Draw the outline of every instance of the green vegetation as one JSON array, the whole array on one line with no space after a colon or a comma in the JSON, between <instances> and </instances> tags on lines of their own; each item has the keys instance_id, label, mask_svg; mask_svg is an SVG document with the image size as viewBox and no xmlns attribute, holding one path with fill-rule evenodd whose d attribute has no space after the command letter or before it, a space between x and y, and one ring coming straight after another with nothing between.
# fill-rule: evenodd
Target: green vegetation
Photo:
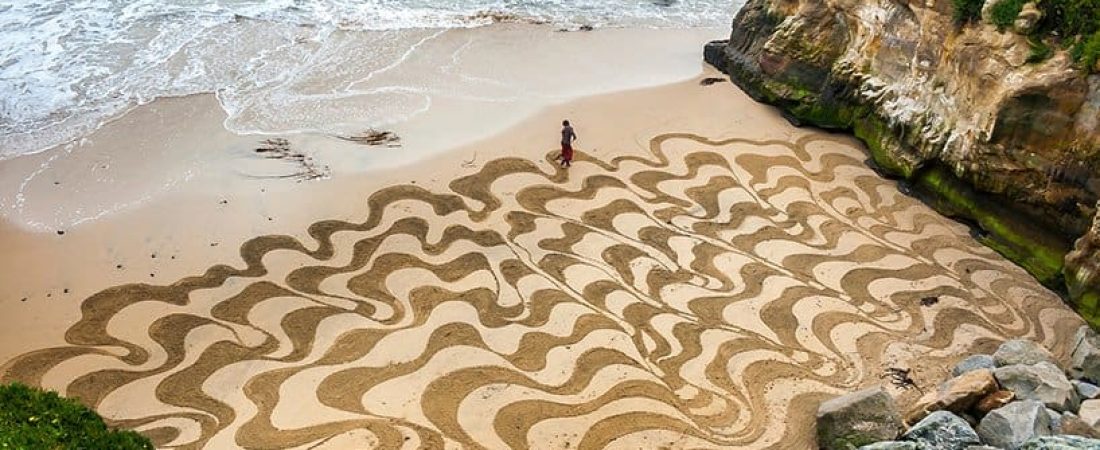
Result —
<instances>
[{"instance_id":1,"label":"green vegetation","mask_svg":"<svg viewBox=\"0 0 1100 450\"><path fill-rule=\"evenodd\" d=\"M1044 41L1029 38L1028 41L1030 52L1026 62L1032 64L1040 63L1050 58L1054 52L1053 48Z\"/></svg>"},{"instance_id":2,"label":"green vegetation","mask_svg":"<svg viewBox=\"0 0 1100 450\"><path fill-rule=\"evenodd\" d=\"M1055 33L1066 38L1087 36L1100 31L1100 0L1039 0L1037 4L1044 16L1040 23L1041 31L1048 34Z\"/></svg>"},{"instance_id":3,"label":"green vegetation","mask_svg":"<svg viewBox=\"0 0 1100 450\"><path fill-rule=\"evenodd\" d=\"M1084 319L1095 329L1100 329L1100 292L1090 291L1082 280L1073 279L1073 274L1067 282L1075 310L1079 312Z\"/></svg>"},{"instance_id":4,"label":"green vegetation","mask_svg":"<svg viewBox=\"0 0 1100 450\"><path fill-rule=\"evenodd\" d=\"M1038 62L1048 58L1053 51L1046 42L1052 41L1070 50L1072 56L1082 69L1092 72L1096 71L1096 65L1100 58L1100 0L1034 0L1043 17L1031 33L1032 51L1029 61ZM990 8L990 21L1000 29L1005 30L1012 26L1027 0L1001 0ZM955 22L962 24L972 23L980 20L984 0L953 0Z\"/></svg>"},{"instance_id":5,"label":"green vegetation","mask_svg":"<svg viewBox=\"0 0 1100 450\"><path fill-rule=\"evenodd\" d=\"M1100 31L1097 31L1086 38L1082 38L1072 49L1072 54L1074 58L1082 67L1091 72L1096 71L1097 62L1100 61Z\"/></svg>"},{"instance_id":6,"label":"green vegetation","mask_svg":"<svg viewBox=\"0 0 1100 450\"><path fill-rule=\"evenodd\" d=\"M953 16L955 21L960 24L974 22L980 19L981 10L985 0L953 0L954 10Z\"/></svg>"},{"instance_id":7,"label":"green vegetation","mask_svg":"<svg viewBox=\"0 0 1100 450\"><path fill-rule=\"evenodd\" d=\"M1056 36L1070 49L1073 57L1085 70L1094 71L1096 63L1100 58L1100 0L1039 0L1038 5L1043 14L1043 18L1040 22L1036 32L1044 36Z\"/></svg>"},{"instance_id":8,"label":"green vegetation","mask_svg":"<svg viewBox=\"0 0 1100 450\"><path fill-rule=\"evenodd\" d=\"M1012 27L1027 0L999 0L990 10L990 20L1002 31L1010 27Z\"/></svg>"},{"instance_id":9,"label":"green vegetation","mask_svg":"<svg viewBox=\"0 0 1100 450\"><path fill-rule=\"evenodd\" d=\"M136 432L110 430L96 413L75 401L63 398L53 392L47 392L16 383L0 386L0 449L114 449L121 450L154 448L150 441Z\"/></svg>"}]
</instances>

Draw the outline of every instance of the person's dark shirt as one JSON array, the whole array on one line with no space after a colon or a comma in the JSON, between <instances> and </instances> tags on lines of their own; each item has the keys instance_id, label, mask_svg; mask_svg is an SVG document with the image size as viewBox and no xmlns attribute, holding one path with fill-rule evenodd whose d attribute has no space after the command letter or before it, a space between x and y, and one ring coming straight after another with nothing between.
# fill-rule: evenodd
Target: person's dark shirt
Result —
<instances>
[{"instance_id":1,"label":"person's dark shirt","mask_svg":"<svg viewBox=\"0 0 1100 450\"><path fill-rule=\"evenodd\" d=\"M572 127L570 126L566 126L561 130L562 138L561 143L567 145L571 145L572 141L577 137Z\"/></svg>"}]
</instances>

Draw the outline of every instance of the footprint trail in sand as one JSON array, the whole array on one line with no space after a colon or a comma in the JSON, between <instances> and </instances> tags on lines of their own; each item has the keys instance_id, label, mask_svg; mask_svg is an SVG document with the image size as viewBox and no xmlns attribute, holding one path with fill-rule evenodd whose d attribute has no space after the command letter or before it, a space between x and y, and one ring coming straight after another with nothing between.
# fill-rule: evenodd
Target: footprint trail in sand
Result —
<instances>
[{"instance_id":1,"label":"footprint trail in sand","mask_svg":"<svg viewBox=\"0 0 1100 450\"><path fill-rule=\"evenodd\" d=\"M66 331L66 346L29 352L3 365L4 378L65 389L122 425L138 428L164 447L197 448L375 447L382 448L707 448L731 446L807 448L814 407L820 399L876 381L886 360L944 363L967 348L1005 336L1027 336L1051 342L1063 337L1076 317L1030 277L966 235L966 230L903 194L864 165L860 151L816 134L795 142L732 140L716 142L695 135L669 134L652 139L648 157L625 156L605 161L581 154L569 173L517 157L492 160L476 173L451 181L449 192L433 192L411 185L392 186L369 196L366 222L320 221L310 227L311 242L270 234L242 244L243 268L218 265L167 286L132 284L109 288L83 301L81 319ZM940 299L933 308L920 303L931 296Z\"/></svg>"}]
</instances>

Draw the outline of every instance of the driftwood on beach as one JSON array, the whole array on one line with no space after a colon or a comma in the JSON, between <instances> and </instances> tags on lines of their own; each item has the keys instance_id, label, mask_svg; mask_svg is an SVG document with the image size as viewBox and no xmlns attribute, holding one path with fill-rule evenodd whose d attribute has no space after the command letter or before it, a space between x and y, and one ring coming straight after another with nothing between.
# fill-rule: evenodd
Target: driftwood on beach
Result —
<instances>
[{"instance_id":1,"label":"driftwood on beach","mask_svg":"<svg viewBox=\"0 0 1100 450\"><path fill-rule=\"evenodd\" d=\"M266 178L293 178L299 181L320 179L328 177L331 172L330 167L323 165L318 165L311 157L292 149L288 140L284 138L272 138L261 141L261 146L254 149L256 153L263 155L269 159L284 160L298 165L298 170L286 175L270 176Z\"/></svg>"},{"instance_id":2,"label":"driftwood on beach","mask_svg":"<svg viewBox=\"0 0 1100 450\"><path fill-rule=\"evenodd\" d=\"M400 146L400 138L396 133L389 131L368 130L359 134L347 136L337 136L339 139L364 145L375 146L379 146L384 145L388 147L396 147Z\"/></svg>"}]
</instances>

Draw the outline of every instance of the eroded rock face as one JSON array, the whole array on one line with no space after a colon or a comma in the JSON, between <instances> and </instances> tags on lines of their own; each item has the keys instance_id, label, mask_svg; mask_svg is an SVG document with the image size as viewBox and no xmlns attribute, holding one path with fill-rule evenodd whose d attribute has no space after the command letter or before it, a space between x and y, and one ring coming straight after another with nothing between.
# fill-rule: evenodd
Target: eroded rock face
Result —
<instances>
[{"instance_id":1,"label":"eroded rock face","mask_svg":"<svg viewBox=\"0 0 1100 450\"><path fill-rule=\"evenodd\" d=\"M1084 280L1088 264L1074 264L1063 274L1066 254L1092 224L1100 189L1100 75L1089 76L1074 67L1064 51L1040 63L1029 63L1030 48L1025 36L984 24L960 26L953 21L951 0L751 0L739 11L729 40L708 44L705 59L726 73L753 98L779 106L793 122L852 131L867 143L873 160L882 170L907 179L934 198L942 211L972 219L990 235L985 242L1023 266L1051 287L1065 288L1065 280ZM1080 261L1100 259L1099 229L1084 246ZM1072 292L1078 298L1096 290L1095 283L1078 283L1083 287ZM1088 320L1100 312L1085 312Z\"/></svg>"},{"instance_id":2,"label":"eroded rock face","mask_svg":"<svg viewBox=\"0 0 1100 450\"><path fill-rule=\"evenodd\" d=\"M1078 239L1072 252L1067 255L1065 271L1067 287L1072 298L1076 299L1077 309L1087 318L1100 316L1100 214L1098 214L1087 233ZM1096 325L1095 321L1090 320L1091 324ZM1100 202L1096 206L1100 210Z\"/></svg>"}]
</instances>

